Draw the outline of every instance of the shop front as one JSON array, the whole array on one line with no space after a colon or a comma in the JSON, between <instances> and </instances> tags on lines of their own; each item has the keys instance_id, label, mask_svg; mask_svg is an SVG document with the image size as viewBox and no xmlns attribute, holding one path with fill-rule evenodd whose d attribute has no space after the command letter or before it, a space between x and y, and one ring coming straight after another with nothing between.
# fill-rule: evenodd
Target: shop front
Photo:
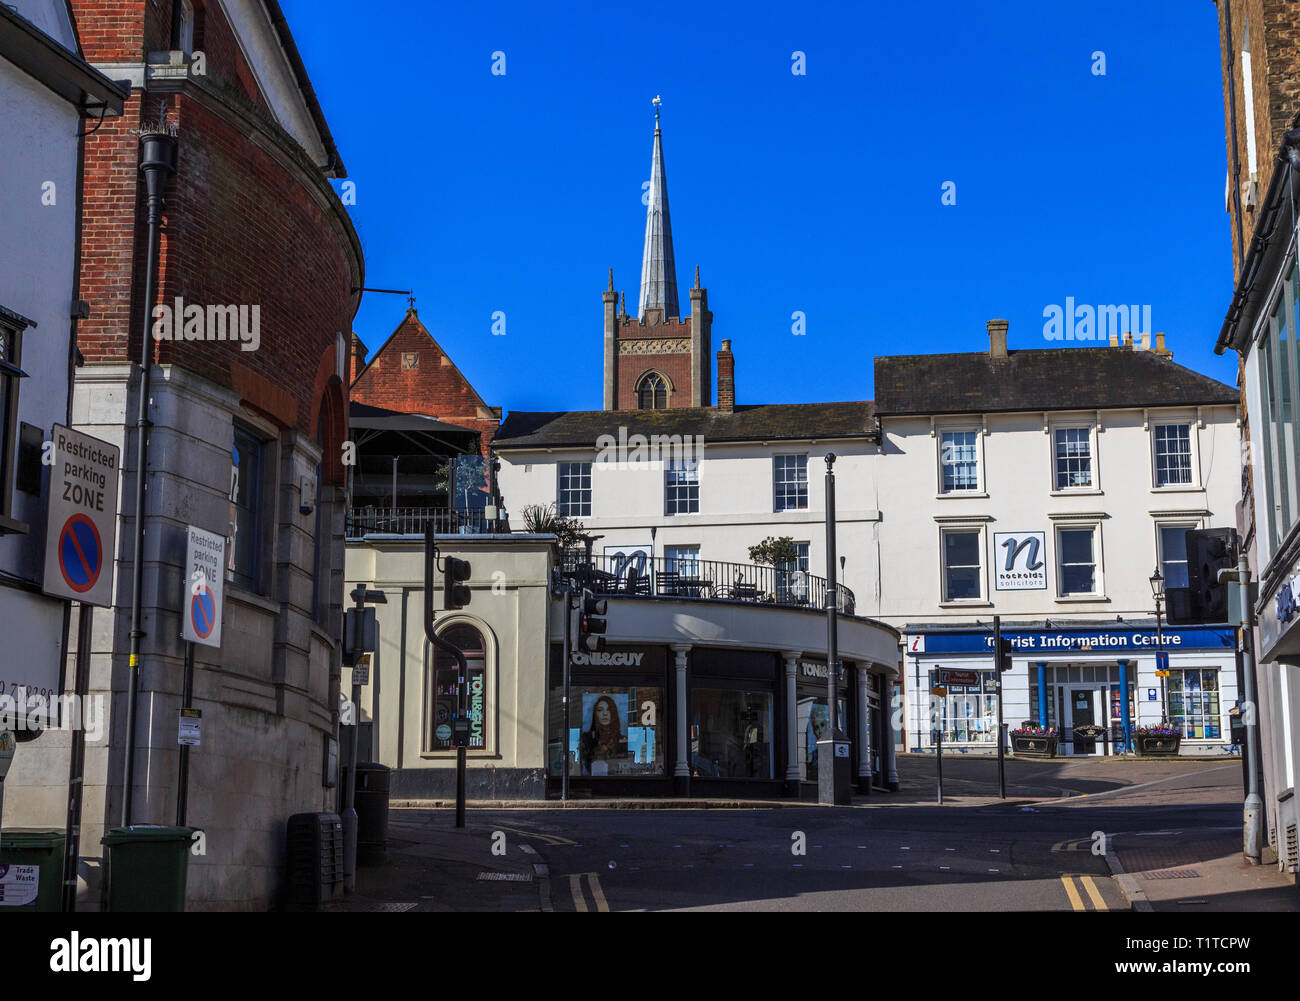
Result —
<instances>
[{"instance_id":1,"label":"shop front","mask_svg":"<svg viewBox=\"0 0 1300 1001\"><path fill-rule=\"evenodd\" d=\"M1230 629L1154 629L1142 625L1110 623L1061 629L1038 624L1016 624L1002 628L1013 649L1012 668L1003 675L1003 720L1010 729L1030 725L1056 732L1058 755L1097 756L1128 752L1139 728L1167 725L1181 733L1180 753L1191 756L1232 753L1228 713L1237 703L1237 682L1233 636ZM990 629L911 627L906 631L909 747L915 751L933 751L942 732L945 752L997 753L997 688ZM980 683L969 686L948 686L944 696L933 695L940 668L975 669ZM1158 675L1157 653L1167 656L1168 675Z\"/></svg>"}]
</instances>

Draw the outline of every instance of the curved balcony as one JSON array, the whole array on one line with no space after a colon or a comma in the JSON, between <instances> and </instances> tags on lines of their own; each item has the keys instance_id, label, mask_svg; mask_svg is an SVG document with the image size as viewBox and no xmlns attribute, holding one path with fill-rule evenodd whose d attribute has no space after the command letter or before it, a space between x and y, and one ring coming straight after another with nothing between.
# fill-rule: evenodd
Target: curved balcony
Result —
<instances>
[{"instance_id":1,"label":"curved balcony","mask_svg":"<svg viewBox=\"0 0 1300 1001\"><path fill-rule=\"evenodd\" d=\"M587 588L600 595L685 598L736 601L823 610L826 606L826 579L803 571L781 569L771 566L700 560L649 558L642 553L615 557L593 556L589 559L580 552L565 553L556 574L559 579L571 581L575 588ZM852 590L840 584L838 610L845 614L855 615L856 601Z\"/></svg>"}]
</instances>

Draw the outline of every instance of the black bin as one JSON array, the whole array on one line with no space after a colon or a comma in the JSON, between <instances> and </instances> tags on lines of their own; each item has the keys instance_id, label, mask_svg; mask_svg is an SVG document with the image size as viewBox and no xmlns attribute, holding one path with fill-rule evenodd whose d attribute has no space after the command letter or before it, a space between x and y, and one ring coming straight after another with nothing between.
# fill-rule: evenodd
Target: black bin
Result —
<instances>
[{"instance_id":1,"label":"black bin","mask_svg":"<svg viewBox=\"0 0 1300 1001\"><path fill-rule=\"evenodd\" d=\"M377 762L359 763L356 768L355 807L358 819L357 864L361 866L378 865L387 862L387 839L391 768Z\"/></svg>"}]
</instances>

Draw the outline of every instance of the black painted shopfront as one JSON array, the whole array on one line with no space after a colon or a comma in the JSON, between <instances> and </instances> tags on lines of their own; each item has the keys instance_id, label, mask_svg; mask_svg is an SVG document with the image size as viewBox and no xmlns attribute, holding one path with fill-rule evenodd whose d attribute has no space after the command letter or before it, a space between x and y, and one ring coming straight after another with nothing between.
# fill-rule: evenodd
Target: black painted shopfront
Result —
<instances>
[{"instance_id":1,"label":"black painted shopfront","mask_svg":"<svg viewBox=\"0 0 1300 1001\"><path fill-rule=\"evenodd\" d=\"M569 757L570 790L573 795L638 796L816 797L817 742L828 721L826 660L802 657L795 663L795 703L791 713L787 697L786 664L779 652L695 647L687 653L684 747L679 747L677 654L667 645L611 645L603 654L577 654L571 669L569 739L563 740L561 647L552 646L548 706L548 791L558 796L566 749ZM853 738L853 775L857 774L858 762L855 665L840 671L839 700L845 729ZM869 684L870 733L881 735L878 698ZM790 759L789 726L795 727L793 768Z\"/></svg>"}]
</instances>

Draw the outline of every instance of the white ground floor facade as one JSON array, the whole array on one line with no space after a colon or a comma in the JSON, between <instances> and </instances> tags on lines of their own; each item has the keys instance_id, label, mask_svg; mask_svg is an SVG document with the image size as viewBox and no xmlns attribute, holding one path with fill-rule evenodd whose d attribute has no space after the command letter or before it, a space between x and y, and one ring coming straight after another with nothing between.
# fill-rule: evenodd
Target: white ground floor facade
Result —
<instances>
[{"instance_id":1,"label":"white ground floor facade","mask_svg":"<svg viewBox=\"0 0 1300 1001\"><path fill-rule=\"evenodd\" d=\"M1029 723L1058 732L1058 755L1096 756L1123 753L1138 728L1158 726L1163 720L1181 732L1180 755L1210 756L1236 753L1230 724L1239 696L1233 632L1228 628L1164 629L1112 621L1091 626L1074 622L1067 628L1049 628L1042 624L1003 623L1003 633L1013 644L1012 668L1002 675L1003 717L1008 731ZM945 753L997 753L997 690L991 627L986 623L928 628L909 626L904 635L903 697L905 746L911 752L933 752L941 739ZM942 695L934 694L943 668L978 671L979 685L948 685ZM1157 677L1157 652L1168 653L1168 677Z\"/></svg>"}]
</instances>

